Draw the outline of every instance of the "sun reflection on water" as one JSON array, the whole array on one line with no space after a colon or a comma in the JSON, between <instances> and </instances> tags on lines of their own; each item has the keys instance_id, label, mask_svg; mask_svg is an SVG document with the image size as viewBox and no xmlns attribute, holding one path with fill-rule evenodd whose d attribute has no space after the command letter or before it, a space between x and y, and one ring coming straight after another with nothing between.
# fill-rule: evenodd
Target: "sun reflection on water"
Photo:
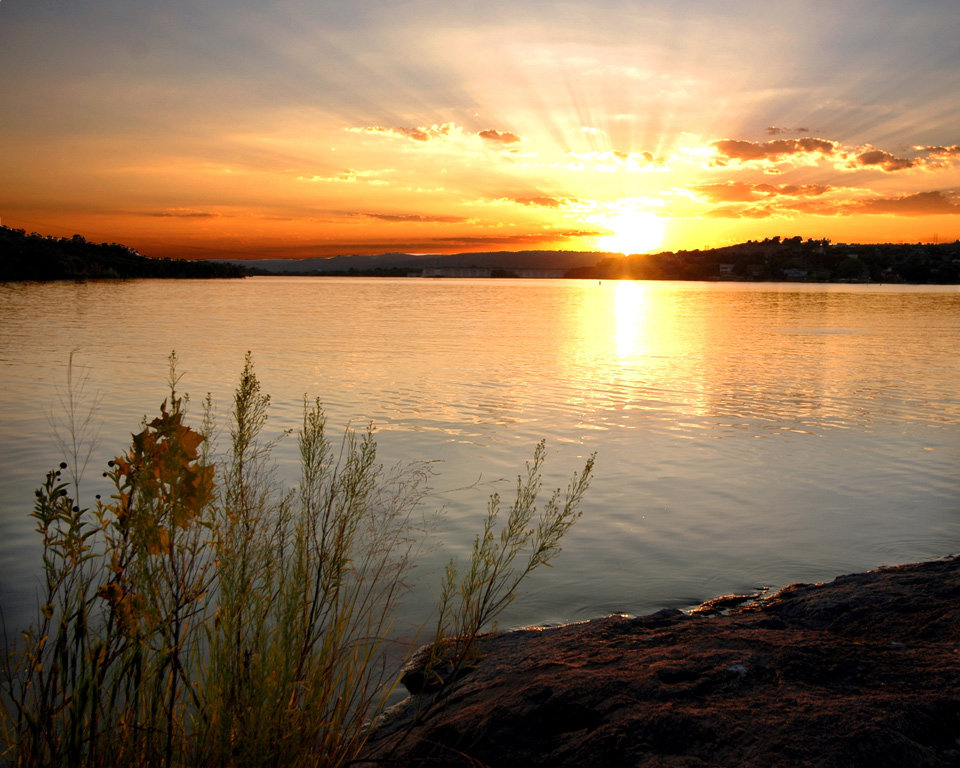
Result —
<instances>
[{"instance_id":1,"label":"sun reflection on water","mask_svg":"<svg viewBox=\"0 0 960 768\"><path fill-rule=\"evenodd\" d=\"M614 295L614 304L616 321L615 342L616 353L621 362L629 358L646 354L648 335L644 332L647 324L649 305L649 289L646 283L631 281L618 281L615 286Z\"/></svg>"}]
</instances>

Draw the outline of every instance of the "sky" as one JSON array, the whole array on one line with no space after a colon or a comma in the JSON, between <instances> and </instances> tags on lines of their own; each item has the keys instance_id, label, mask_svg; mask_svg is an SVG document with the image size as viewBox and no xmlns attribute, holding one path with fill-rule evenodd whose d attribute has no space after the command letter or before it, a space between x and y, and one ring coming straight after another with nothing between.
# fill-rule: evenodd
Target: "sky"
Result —
<instances>
[{"instance_id":1,"label":"sky","mask_svg":"<svg viewBox=\"0 0 960 768\"><path fill-rule=\"evenodd\" d=\"M128 244L145 255L190 258L269 258L400 251L422 253L539 249L647 252L714 247L780 235L848 242L945 242L960 239L960 11L955 0L658 1L342 0L0 0L0 224L33 232Z\"/></svg>"}]
</instances>

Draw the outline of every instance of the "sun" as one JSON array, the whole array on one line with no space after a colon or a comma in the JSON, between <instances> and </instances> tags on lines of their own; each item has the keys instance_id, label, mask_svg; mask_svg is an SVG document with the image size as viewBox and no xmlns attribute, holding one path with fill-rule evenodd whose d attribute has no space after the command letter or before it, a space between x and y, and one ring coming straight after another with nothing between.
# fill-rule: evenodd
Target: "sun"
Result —
<instances>
[{"instance_id":1,"label":"sun","mask_svg":"<svg viewBox=\"0 0 960 768\"><path fill-rule=\"evenodd\" d=\"M652 252L661 245L665 229L665 221L651 212L645 211L629 211L616 214L601 221L602 225L613 232L598 239L597 246L602 250L626 254L647 253Z\"/></svg>"}]
</instances>

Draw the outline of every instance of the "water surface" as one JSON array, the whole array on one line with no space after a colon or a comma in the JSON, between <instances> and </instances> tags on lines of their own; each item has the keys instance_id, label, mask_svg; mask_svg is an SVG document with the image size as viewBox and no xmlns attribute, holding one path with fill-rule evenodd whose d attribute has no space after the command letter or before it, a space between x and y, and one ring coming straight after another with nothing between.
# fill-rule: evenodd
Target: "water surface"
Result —
<instances>
[{"instance_id":1,"label":"water surface","mask_svg":"<svg viewBox=\"0 0 960 768\"><path fill-rule=\"evenodd\" d=\"M438 459L430 506L447 510L419 570L430 594L441 561L467 553L492 489L506 494L540 437L548 442L547 488L563 484L592 452L599 455L583 518L568 536L555 568L537 576L501 622L508 625L577 620L614 611L644 613L665 606L686 607L721 593L832 578L840 573L960 552L960 291L952 287L492 280L431 280L269 277L230 281L142 281L0 286L0 563L0 599L10 624L22 620L37 585L36 542L28 516L33 489L60 458L48 423L64 390L67 358L75 350L75 377L86 376L86 391L99 397L100 444L85 488L92 497L103 461L122 450L143 417L155 413L166 394L167 355L175 348L197 419L200 397L210 391L223 418L248 349L272 404L270 428L276 435L299 424L304 395L321 397L333 427L374 423L383 460ZM281 477L296 482L295 443L287 438L277 451ZM426 597L414 597L411 614L426 613Z\"/></svg>"}]
</instances>

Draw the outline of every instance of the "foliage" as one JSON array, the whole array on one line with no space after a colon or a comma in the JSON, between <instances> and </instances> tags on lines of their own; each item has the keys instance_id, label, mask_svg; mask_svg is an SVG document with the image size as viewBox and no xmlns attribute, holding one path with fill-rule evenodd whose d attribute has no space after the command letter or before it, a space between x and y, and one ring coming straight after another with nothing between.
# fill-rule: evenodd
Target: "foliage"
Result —
<instances>
[{"instance_id":1,"label":"foliage","mask_svg":"<svg viewBox=\"0 0 960 768\"><path fill-rule=\"evenodd\" d=\"M77 506L62 475L67 464L49 473L37 492L33 516L42 542L42 593L36 623L3 652L1 698L2 760L12 766L203 765L341 766L357 761L370 734L369 724L383 709L397 679L383 652L419 541L414 514L426 490L426 465L414 463L386 471L377 461L372 431L347 431L340 441L331 442L319 401L305 402L299 437L301 477L297 490L286 493L273 477L270 439L265 439L269 405L248 355L232 405L229 452L215 465L210 440L214 428L209 396L201 429L189 427L171 356L170 393L156 416L133 435L129 449L107 464L113 494L90 509ZM563 497L556 494L538 519L533 512L543 454L541 443L497 546L493 533L500 498L494 496L459 596L450 594L454 571L448 578L440 623L455 633L458 651L468 653L478 632L511 599L522 577L557 553L559 540L577 515L593 459ZM513 566L521 551L527 552L525 565Z\"/></svg>"},{"instance_id":2,"label":"foliage","mask_svg":"<svg viewBox=\"0 0 960 768\"><path fill-rule=\"evenodd\" d=\"M146 258L129 247L115 243L92 244L78 234L70 238L51 237L0 226L0 281L38 281L137 278L186 278L243 277L247 272L238 265L220 262Z\"/></svg>"}]
</instances>

